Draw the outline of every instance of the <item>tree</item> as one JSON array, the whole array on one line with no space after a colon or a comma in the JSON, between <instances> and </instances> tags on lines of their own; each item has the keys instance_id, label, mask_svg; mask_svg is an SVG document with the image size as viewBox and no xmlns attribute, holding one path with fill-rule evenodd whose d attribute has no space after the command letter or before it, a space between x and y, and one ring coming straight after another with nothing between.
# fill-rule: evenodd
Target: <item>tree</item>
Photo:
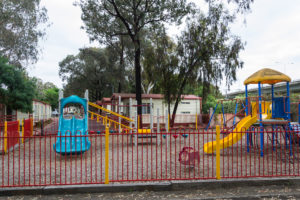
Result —
<instances>
[{"instance_id":1,"label":"tree","mask_svg":"<svg viewBox=\"0 0 300 200\"><path fill-rule=\"evenodd\" d=\"M169 115L170 113L171 104L174 100L174 94L178 85L177 79L179 74L176 74L178 67L178 59L176 53L176 45L174 41L166 34L165 28L162 26L147 37L149 37L149 43L144 52L142 64L144 73L143 72L144 80L142 81L146 81L154 86L154 90L164 94L164 99L168 106Z\"/></svg>"},{"instance_id":2,"label":"tree","mask_svg":"<svg viewBox=\"0 0 300 200\"><path fill-rule=\"evenodd\" d=\"M42 100L51 105L53 111L54 110L58 108L59 89L56 86L51 88L50 88L45 91L45 96Z\"/></svg>"},{"instance_id":3,"label":"tree","mask_svg":"<svg viewBox=\"0 0 300 200\"><path fill-rule=\"evenodd\" d=\"M8 110L17 109L23 112L32 112L32 100L34 96L34 83L26 77L24 71L14 66L8 64L8 59L0 57L0 69L1 73L0 74L0 103L7 105Z\"/></svg>"},{"instance_id":4,"label":"tree","mask_svg":"<svg viewBox=\"0 0 300 200\"><path fill-rule=\"evenodd\" d=\"M33 63L37 61L39 52L38 44L38 40L45 35L45 31L41 25L45 24L48 20L47 16L47 12L45 8L40 6L40 0L28 0L24 1L14 0L1 0L0 3L0 54L8 59L10 63L20 67L22 66L22 62L26 64L30 62Z\"/></svg>"},{"instance_id":5,"label":"tree","mask_svg":"<svg viewBox=\"0 0 300 200\"><path fill-rule=\"evenodd\" d=\"M59 71L59 75L62 79L62 80L67 82L64 90L66 94L74 94L81 95L84 93L85 89L89 89L90 99L92 101L100 100L102 97L111 95L113 90L119 86L118 82L121 76L118 69L118 58L111 49L107 48L103 49L95 48L86 48L80 49L79 55L69 55L63 60L59 63L60 68ZM127 80L124 84L128 84Z\"/></svg>"},{"instance_id":6,"label":"tree","mask_svg":"<svg viewBox=\"0 0 300 200\"><path fill-rule=\"evenodd\" d=\"M229 24L233 22L234 17L227 12L222 4L212 5L211 3L207 16L201 13L197 14L194 19L187 22L187 28L178 39L177 51L177 55L179 59L178 82L179 86L174 94L175 98L175 103L170 124L173 126L178 105L181 99L181 96L186 85L191 81L196 80L201 82L203 86L203 98L205 102L211 84L218 84L221 80L225 80L228 87L236 78L236 71L238 68L242 68L243 64L239 57L239 53L243 48L243 44L239 38L230 32Z\"/></svg>"},{"instance_id":7,"label":"tree","mask_svg":"<svg viewBox=\"0 0 300 200\"><path fill-rule=\"evenodd\" d=\"M135 86L136 92L136 99L138 104L142 106L141 91L141 34L146 28L155 27L163 23L175 22L179 24L184 16L190 12L191 4L187 4L185 0L134 0L130 1L118 0L81 0L78 4L82 10L82 19L85 25L84 28L92 39L97 39L104 44L107 38L118 40L120 36L126 36L131 39L134 49ZM138 105L138 115L142 115L142 107Z\"/></svg>"}]
</instances>

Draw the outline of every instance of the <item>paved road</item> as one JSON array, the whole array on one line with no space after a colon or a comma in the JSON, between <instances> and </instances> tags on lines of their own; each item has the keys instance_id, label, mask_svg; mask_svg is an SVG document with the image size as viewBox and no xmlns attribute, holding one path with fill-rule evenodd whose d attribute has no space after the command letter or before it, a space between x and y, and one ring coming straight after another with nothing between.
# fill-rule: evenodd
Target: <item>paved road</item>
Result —
<instances>
[{"instance_id":1,"label":"paved road","mask_svg":"<svg viewBox=\"0 0 300 200\"><path fill-rule=\"evenodd\" d=\"M136 192L114 193L102 193L80 194L45 195L33 196L22 196L0 197L0 199L15 200L50 200L54 199L63 200L78 200L101 199L107 199L111 200L124 199L128 200L131 199L141 200L154 199L165 199L163 200L176 199L239 199L300 199L300 189L296 186L286 186L272 185L270 186L264 186L256 187L252 186L244 187L237 187L229 189L220 188L214 189L199 189L195 190L173 191L152 191Z\"/></svg>"}]
</instances>

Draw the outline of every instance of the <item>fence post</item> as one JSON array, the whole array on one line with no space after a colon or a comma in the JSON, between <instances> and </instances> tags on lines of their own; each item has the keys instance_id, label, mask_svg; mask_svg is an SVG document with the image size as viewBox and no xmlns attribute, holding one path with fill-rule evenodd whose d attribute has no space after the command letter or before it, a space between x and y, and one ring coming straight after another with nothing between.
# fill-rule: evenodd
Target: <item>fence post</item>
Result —
<instances>
[{"instance_id":1,"label":"fence post","mask_svg":"<svg viewBox=\"0 0 300 200\"><path fill-rule=\"evenodd\" d=\"M107 124L106 123L105 134L105 184L108 184L109 182L109 128Z\"/></svg>"},{"instance_id":2,"label":"fence post","mask_svg":"<svg viewBox=\"0 0 300 200\"><path fill-rule=\"evenodd\" d=\"M168 128L169 123L168 110L166 110L165 113L165 131L166 145L168 149L168 133L167 135L168 131L169 127Z\"/></svg>"},{"instance_id":3,"label":"fence post","mask_svg":"<svg viewBox=\"0 0 300 200\"><path fill-rule=\"evenodd\" d=\"M161 138L161 135L159 134L160 132L160 119L159 112L159 108L157 108L157 135L158 133L157 137L160 139L158 139L158 143L161 144L161 140L160 142Z\"/></svg>"},{"instance_id":4,"label":"fence post","mask_svg":"<svg viewBox=\"0 0 300 200\"><path fill-rule=\"evenodd\" d=\"M33 136L33 118L31 118L30 121L30 127L31 135L29 136Z\"/></svg>"},{"instance_id":5,"label":"fence post","mask_svg":"<svg viewBox=\"0 0 300 200\"><path fill-rule=\"evenodd\" d=\"M216 127L216 179L219 180L221 179L220 174L220 127L218 124Z\"/></svg>"},{"instance_id":6,"label":"fence post","mask_svg":"<svg viewBox=\"0 0 300 200\"><path fill-rule=\"evenodd\" d=\"M7 151L7 121L5 121L4 124L4 153L8 152Z\"/></svg>"},{"instance_id":7,"label":"fence post","mask_svg":"<svg viewBox=\"0 0 300 200\"><path fill-rule=\"evenodd\" d=\"M129 110L128 108L129 114L129 118L132 119L132 113L131 115L132 109L132 100L130 97L129 102ZM131 135L133 133L133 128L131 120L129 123L129 127L132 128L131 131Z\"/></svg>"},{"instance_id":8,"label":"fence post","mask_svg":"<svg viewBox=\"0 0 300 200\"><path fill-rule=\"evenodd\" d=\"M24 143L24 133L25 135L24 130L24 118L22 121L22 143Z\"/></svg>"},{"instance_id":9,"label":"fence post","mask_svg":"<svg viewBox=\"0 0 300 200\"><path fill-rule=\"evenodd\" d=\"M18 144L20 140L20 120L17 120L18 124L18 137L19 135L18 140Z\"/></svg>"},{"instance_id":10,"label":"fence post","mask_svg":"<svg viewBox=\"0 0 300 200\"><path fill-rule=\"evenodd\" d=\"M198 121L197 116L197 112L195 115L195 127L197 131L197 119Z\"/></svg>"},{"instance_id":11,"label":"fence post","mask_svg":"<svg viewBox=\"0 0 300 200\"><path fill-rule=\"evenodd\" d=\"M135 139L135 145L137 145L138 135L137 137L139 127L137 126L139 126L138 121L138 116L136 111L135 114L135 127L136 131L135 129L136 134L134 135Z\"/></svg>"},{"instance_id":12,"label":"fence post","mask_svg":"<svg viewBox=\"0 0 300 200\"><path fill-rule=\"evenodd\" d=\"M153 126L153 115L152 102L152 98L150 98L150 126L151 132L152 134Z\"/></svg>"},{"instance_id":13,"label":"fence post","mask_svg":"<svg viewBox=\"0 0 300 200\"><path fill-rule=\"evenodd\" d=\"M121 112L121 106L120 108L121 104L121 96L119 96L118 110L118 113L120 116ZM118 129L120 130L118 130L120 134L121 132L121 119L119 115L118 119L119 125Z\"/></svg>"}]
</instances>

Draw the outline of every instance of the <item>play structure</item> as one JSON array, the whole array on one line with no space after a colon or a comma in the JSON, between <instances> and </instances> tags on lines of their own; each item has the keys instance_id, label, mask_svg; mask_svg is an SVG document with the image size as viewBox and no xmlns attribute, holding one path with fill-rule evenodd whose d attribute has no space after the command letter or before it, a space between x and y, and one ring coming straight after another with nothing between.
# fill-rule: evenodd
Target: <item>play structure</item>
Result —
<instances>
[{"instance_id":1,"label":"play structure","mask_svg":"<svg viewBox=\"0 0 300 200\"><path fill-rule=\"evenodd\" d=\"M220 142L220 148L226 148L230 147L236 143L246 134L247 136L247 146L248 152L251 140L251 136L246 132L252 127L259 127L260 133L260 155L263 156L263 152L264 140L263 142L264 127L270 126L274 128L281 126L287 128L285 138L287 142L292 137L289 131L299 127L299 125L295 124L291 125L290 99L289 84L291 80L288 76L284 74L274 70L266 68L258 71L252 75L244 81L245 89L245 105L243 109L246 116L237 123L233 123L233 128L232 132L224 137ZM286 82L286 96L275 97L274 89L274 85L281 82ZM267 84L271 85L271 98L269 101L262 99L262 84ZM248 84L258 84L258 97L248 97ZM216 148L216 141L205 143L204 148L204 153L211 153L215 152ZM214 111L215 112L218 105L217 105ZM292 145L289 145L291 149Z\"/></svg>"},{"instance_id":2,"label":"play structure","mask_svg":"<svg viewBox=\"0 0 300 200\"><path fill-rule=\"evenodd\" d=\"M62 98L60 101L60 111L59 124L57 141L54 145L54 149L57 153L66 154L70 154L83 153L88 150L89 150L91 145L88 137L88 129L87 100L74 95L71 96L66 98ZM73 116L69 119L64 118L63 108L68 104L79 104L83 107L84 111L84 116L81 120Z\"/></svg>"},{"instance_id":3,"label":"play structure","mask_svg":"<svg viewBox=\"0 0 300 200\"><path fill-rule=\"evenodd\" d=\"M259 143L261 152L260 152L263 157L263 149L264 141L263 136L265 127L288 127L288 130L299 129L299 124L291 124L290 100L289 87L290 77L280 72L270 69L262 69L252 75L244 81L245 87L245 97L244 101L240 100L236 100L232 126L228 128L226 125L226 121L224 113L224 108L221 101L223 115L221 122L224 128L226 127L226 134L222 140L220 145L221 149L230 147L238 142L247 134L247 150L251 144L252 136L246 132L256 126L260 130L259 137L261 142ZM132 116L126 117L120 114L120 109L117 113L96 104L88 101L88 94L85 99L75 96L71 96L67 98L60 98L60 115L58 137L54 148L57 153L81 153L90 149L90 143L87 134L95 132L88 129L88 120L94 120L101 121L104 127L110 127L114 125L114 130L120 133L131 134L132 138L135 138L135 145L139 137L146 137L153 136L152 132L153 128L153 112L150 105L150 129L139 129L139 119L136 113ZM83 106L84 114L84 119L78 119L74 116L70 119L63 118L63 109L66 104L77 103ZM275 97L274 84L286 82L286 96ZM262 97L262 84L267 84L271 85L271 96L269 101ZM258 97L248 97L248 84L258 84ZM204 153L213 153L216 149L216 141L212 141L204 144ZM166 133L170 133L168 113L166 113L165 126ZM217 103L206 129L208 128L219 103ZM157 119L157 133L160 131L159 113ZM162 138L166 139L167 146L171 138L164 134ZM236 122L237 115L241 116L241 113L245 115L240 121ZM286 129L286 140L291 134ZM175 140L179 134L173 134ZM180 134L185 138L188 136ZM89 106L94 109L89 110ZM240 106L240 111L237 110ZM101 131L97 131L99 134Z\"/></svg>"}]
</instances>

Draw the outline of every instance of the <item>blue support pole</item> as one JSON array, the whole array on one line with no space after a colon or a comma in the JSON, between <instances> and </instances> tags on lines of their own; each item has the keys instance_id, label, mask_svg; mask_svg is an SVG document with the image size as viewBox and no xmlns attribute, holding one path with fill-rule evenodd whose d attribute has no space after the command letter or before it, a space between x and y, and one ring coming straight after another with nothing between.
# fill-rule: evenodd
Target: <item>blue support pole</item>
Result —
<instances>
[{"instance_id":1,"label":"blue support pole","mask_svg":"<svg viewBox=\"0 0 300 200\"><path fill-rule=\"evenodd\" d=\"M271 87L272 101L271 99L272 103L272 115L273 117L274 105L274 84L272 84Z\"/></svg>"},{"instance_id":2,"label":"blue support pole","mask_svg":"<svg viewBox=\"0 0 300 200\"><path fill-rule=\"evenodd\" d=\"M245 85L245 110L247 116L248 114L248 94L247 85ZM249 134L247 131L247 150L248 154L250 149L249 148L250 139L249 138Z\"/></svg>"},{"instance_id":3,"label":"blue support pole","mask_svg":"<svg viewBox=\"0 0 300 200\"><path fill-rule=\"evenodd\" d=\"M223 127L226 127L226 121L224 111L224 106L222 102L222 106L223 120Z\"/></svg>"},{"instance_id":4,"label":"blue support pole","mask_svg":"<svg viewBox=\"0 0 300 200\"><path fill-rule=\"evenodd\" d=\"M298 123L300 123L300 103L298 103Z\"/></svg>"},{"instance_id":5,"label":"blue support pole","mask_svg":"<svg viewBox=\"0 0 300 200\"><path fill-rule=\"evenodd\" d=\"M291 119L290 106L290 91L289 82L286 83L287 89L287 112L288 124L288 128L287 126L289 135L290 151L290 155L292 155L292 147L291 134L292 134L290 130L291 129L290 124Z\"/></svg>"},{"instance_id":6,"label":"blue support pole","mask_svg":"<svg viewBox=\"0 0 300 200\"><path fill-rule=\"evenodd\" d=\"M264 142L263 138L264 140L263 131L262 116L262 97L261 84L259 81L258 85L259 99L259 113L260 129L260 148L261 152L260 153L261 157L263 157L263 152Z\"/></svg>"},{"instance_id":7,"label":"blue support pole","mask_svg":"<svg viewBox=\"0 0 300 200\"><path fill-rule=\"evenodd\" d=\"M272 115L273 117L274 106L274 102L273 104L274 100L274 84L272 84L271 87L271 91L272 97L271 101L272 105L271 103L272 109ZM275 147L274 144L275 146L275 141L273 140L275 140L274 125L272 125L272 131L273 129L272 134L272 147L273 151L275 151Z\"/></svg>"},{"instance_id":8,"label":"blue support pole","mask_svg":"<svg viewBox=\"0 0 300 200\"><path fill-rule=\"evenodd\" d=\"M289 123L291 121L290 106L290 95L289 82L287 82L287 100L286 98L287 104L287 110L286 108L287 112L287 116Z\"/></svg>"},{"instance_id":9,"label":"blue support pole","mask_svg":"<svg viewBox=\"0 0 300 200\"><path fill-rule=\"evenodd\" d=\"M244 106L246 106L245 111L247 116L248 114L248 96L247 85L245 85L245 99L246 97L245 102L246 105Z\"/></svg>"},{"instance_id":10,"label":"blue support pole","mask_svg":"<svg viewBox=\"0 0 300 200\"><path fill-rule=\"evenodd\" d=\"M211 121L218 106L218 103L217 103L214 109L212 116L211 116L208 124L205 129L206 130L209 128Z\"/></svg>"},{"instance_id":11,"label":"blue support pole","mask_svg":"<svg viewBox=\"0 0 300 200\"><path fill-rule=\"evenodd\" d=\"M238 107L238 103L236 101L235 113L233 121L233 127L235 125L235 121Z\"/></svg>"}]
</instances>

